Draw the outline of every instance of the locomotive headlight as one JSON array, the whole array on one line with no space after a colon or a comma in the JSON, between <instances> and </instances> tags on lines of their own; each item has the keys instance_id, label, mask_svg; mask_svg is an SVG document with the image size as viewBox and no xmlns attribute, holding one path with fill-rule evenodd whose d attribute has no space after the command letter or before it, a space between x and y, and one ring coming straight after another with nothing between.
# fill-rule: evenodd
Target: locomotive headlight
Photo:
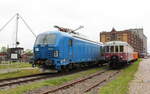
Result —
<instances>
[{"instance_id":1,"label":"locomotive headlight","mask_svg":"<svg viewBox=\"0 0 150 94\"><path fill-rule=\"evenodd\" d=\"M55 57L58 57L59 55L59 53L56 49L53 53L54 58Z\"/></svg>"},{"instance_id":2,"label":"locomotive headlight","mask_svg":"<svg viewBox=\"0 0 150 94\"><path fill-rule=\"evenodd\" d=\"M106 58L109 58L109 56L106 56Z\"/></svg>"},{"instance_id":3,"label":"locomotive headlight","mask_svg":"<svg viewBox=\"0 0 150 94\"><path fill-rule=\"evenodd\" d=\"M66 62L66 59L62 59L61 62L61 63Z\"/></svg>"},{"instance_id":4,"label":"locomotive headlight","mask_svg":"<svg viewBox=\"0 0 150 94\"><path fill-rule=\"evenodd\" d=\"M39 48L35 48L35 51L39 51Z\"/></svg>"},{"instance_id":5,"label":"locomotive headlight","mask_svg":"<svg viewBox=\"0 0 150 94\"><path fill-rule=\"evenodd\" d=\"M120 56L121 60L123 57L124 56Z\"/></svg>"},{"instance_id":6,"label":"locomotive headlight","mask_svg":"<svg viewBox=\"0 0 150 94\"><path fill-rule=\"evenodd\" d=\"M106 56L106 59L109 59L109 56Z\"/></svg>"}]
</instances>

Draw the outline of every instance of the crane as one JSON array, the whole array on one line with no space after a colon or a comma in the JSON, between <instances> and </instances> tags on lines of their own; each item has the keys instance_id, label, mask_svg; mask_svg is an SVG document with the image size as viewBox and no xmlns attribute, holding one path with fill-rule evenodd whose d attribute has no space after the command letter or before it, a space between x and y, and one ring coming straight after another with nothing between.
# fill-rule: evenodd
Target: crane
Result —
<instances>
[{"instance_id":1,"label":"crane","mask_svg":"<svg viewBox=\"0 0 150 94\"><path fill-rule=\"evenodd\" d=\"M6 23L7 24L4 24L0 29L0 33L14 18L16 21L16 29L15 36L16 34L15 41L15 47L16 49L19 44L20 44L18 40L18 28L19 18L22 22L23 20L23 22L28 29L33 35L36 39L36 34L33 32L31 28L27 23L22 17L19 13L17 13L9 19Z\"/></svg>"}]
</instances>

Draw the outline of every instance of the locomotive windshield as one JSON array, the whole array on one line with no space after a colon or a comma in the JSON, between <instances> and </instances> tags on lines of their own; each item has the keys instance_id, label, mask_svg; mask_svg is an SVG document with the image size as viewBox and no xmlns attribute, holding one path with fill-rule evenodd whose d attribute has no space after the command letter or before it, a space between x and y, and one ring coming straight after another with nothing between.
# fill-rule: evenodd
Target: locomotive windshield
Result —
<instances>
[{"instance_id":1,"label":"locomotive windshield","mask_svg":"<svg viewBox=\"0 0 150 94\"><path fill-rule=\"evenodd\" d=\"M42 34L44 35L39 35L36 40L35 45L42 44L55 44L56 39L56 35L54 34Z\"/></svg>"}]
</instances>

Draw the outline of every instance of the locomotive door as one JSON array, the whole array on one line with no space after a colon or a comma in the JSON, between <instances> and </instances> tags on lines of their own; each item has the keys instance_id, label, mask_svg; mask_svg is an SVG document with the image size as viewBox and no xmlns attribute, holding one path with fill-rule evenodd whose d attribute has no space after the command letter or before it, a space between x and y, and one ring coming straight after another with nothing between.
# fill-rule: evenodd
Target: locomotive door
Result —
<instances>
[{"instance_id":1,"label":"locomotive door","mask_svg":"<svg viewBox=\"0 0 150 94\"><path fill-rule=\"evenodd\" d=\"M69 39L69 54L68 52L69 57L69 61L72 61L73 57L73 40L71 39Z\"/></svg>"}]
</instances>

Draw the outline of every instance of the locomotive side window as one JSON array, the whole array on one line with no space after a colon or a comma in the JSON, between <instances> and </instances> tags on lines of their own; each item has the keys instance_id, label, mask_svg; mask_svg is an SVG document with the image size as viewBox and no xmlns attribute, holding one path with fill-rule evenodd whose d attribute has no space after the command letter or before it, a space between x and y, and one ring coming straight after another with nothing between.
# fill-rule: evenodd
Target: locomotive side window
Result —
<instances>
[{"instance_id":1,"label":"locomotive side window","mask_svg":"<svg viewBox=\"0 0 150 94\"><path fill-rule=\"evenodd\" d=\"M114 52L114 46L111 46L110 49L111 52Z\"/></svg>"},{"instance_id":2,"label":"locomotive side window","mask_svg":"<svg viewBox=\"0 0 150 94\"><path fill-rule=\"evenodd\" d=\"M118 52L118 46L115 46L115 52Z\"/></svg>"},{"instance_id":3,"label":"locomotive side window","mask_svg":"<svg viewBox=\"0 0 150 94\"><path fill-rule=\"evenodd\" d=\"M120 46L120 52L123 52L124 51L124 47L122 46Z\"/></svg>"},{"instance_id":4,"label":"locomotive side window","mask_svg":"<svg viewBox=\"0 0 150 94\"><path fill-rule=\"evenodd\" d=\"M72 39L69 39L69 46L72 47L72 41L73 43Z\"/></svg>"}]
</instances>

